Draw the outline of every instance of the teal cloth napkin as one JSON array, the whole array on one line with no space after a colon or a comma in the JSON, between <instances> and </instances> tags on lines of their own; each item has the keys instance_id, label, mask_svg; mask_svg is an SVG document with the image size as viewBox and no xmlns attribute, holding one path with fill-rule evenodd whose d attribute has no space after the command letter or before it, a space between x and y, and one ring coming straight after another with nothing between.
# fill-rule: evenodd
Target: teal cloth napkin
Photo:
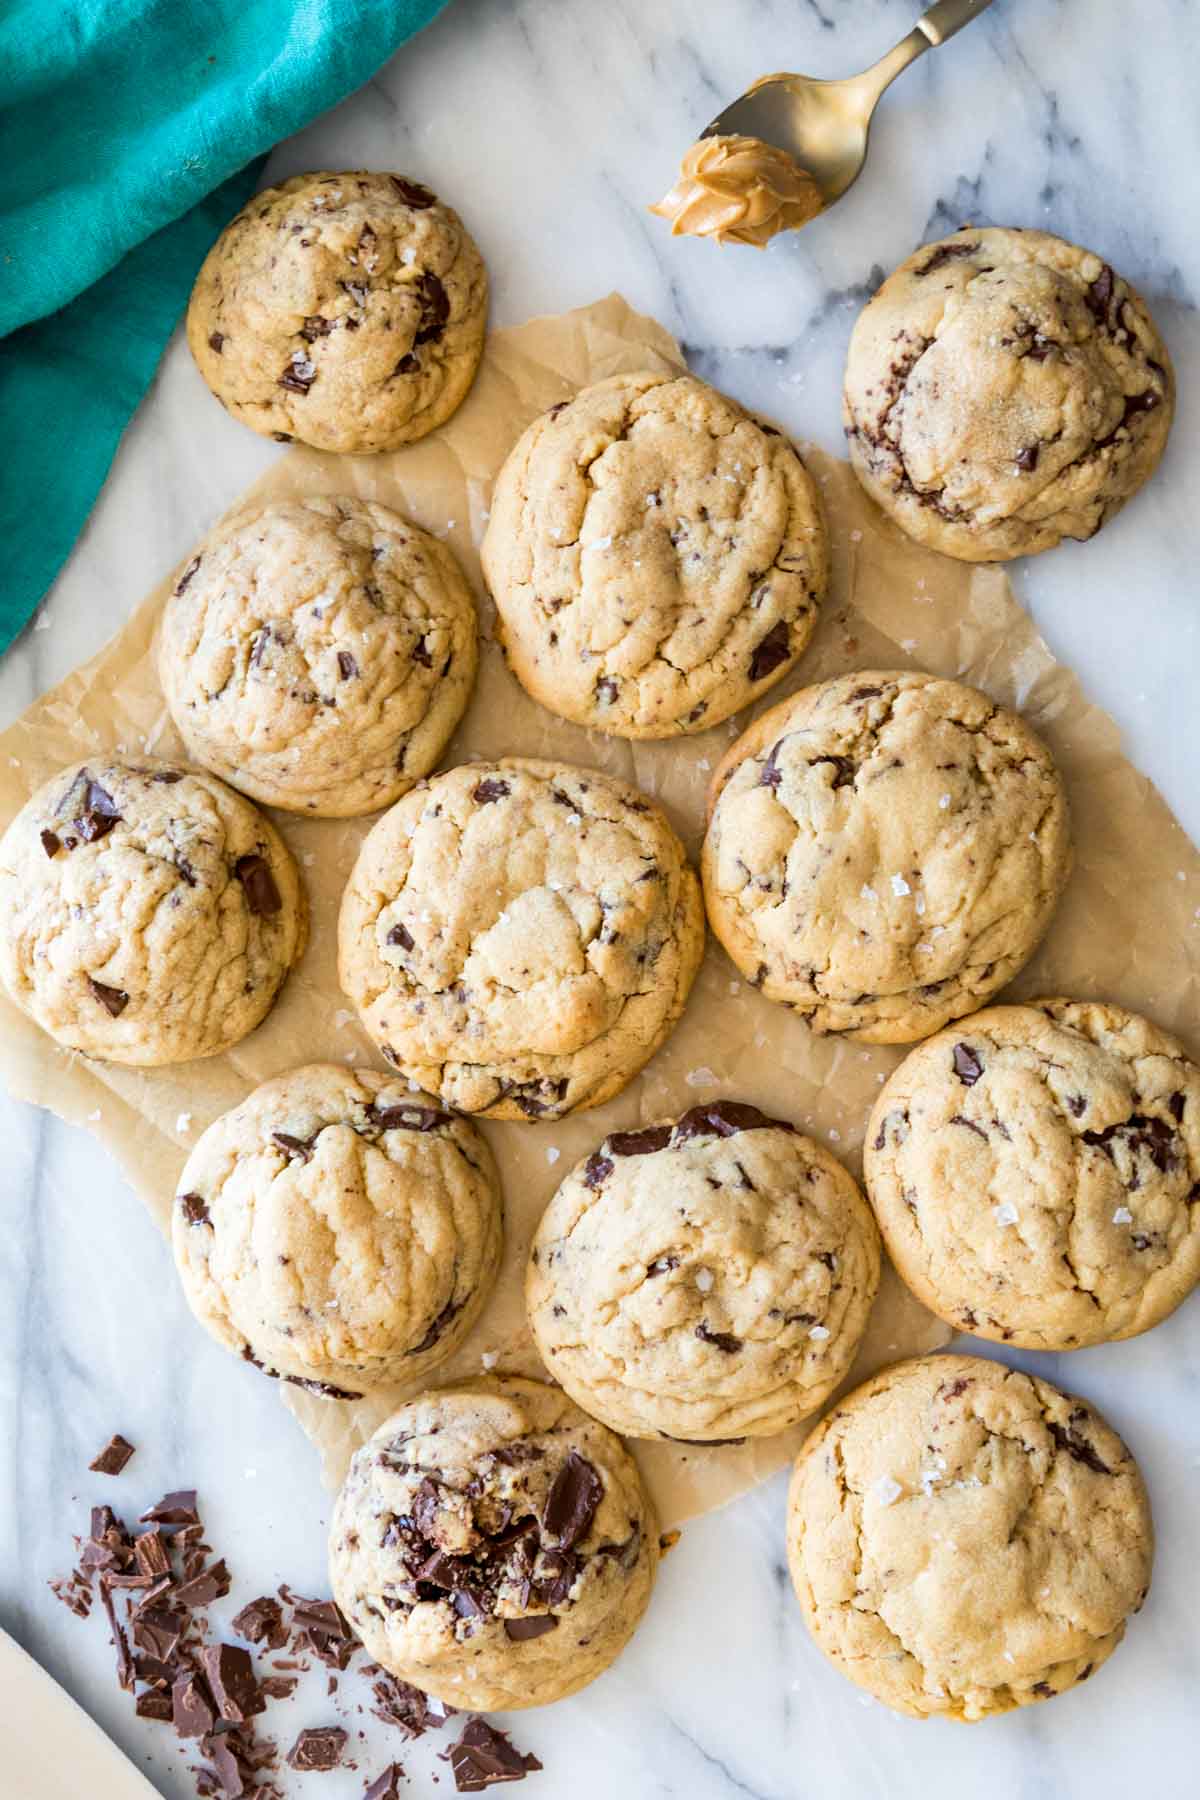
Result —
<instances>
[{"instance_id":1,"label":"teal cloth napkin","mask_svg":"<svg viewBox=\"0 0 1200 1800\"><path fill-rule=\"evenodd\" d=\"M24 626L65 560L105 479L119 439L147 388L208 247L254 188L266 151L363 84L400 44L440 11L446 0L7 0L0 8L0 598L0 651Z\"/></svg>"}]
</instances>

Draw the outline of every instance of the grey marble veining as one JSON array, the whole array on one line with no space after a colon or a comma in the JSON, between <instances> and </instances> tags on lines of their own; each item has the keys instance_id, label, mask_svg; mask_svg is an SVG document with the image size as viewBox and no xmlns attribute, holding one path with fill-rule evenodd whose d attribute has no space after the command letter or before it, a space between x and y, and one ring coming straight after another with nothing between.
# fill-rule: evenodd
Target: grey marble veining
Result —
<instances>
[{"instance_id":1,"label":"grey marble veining","mask_svg":"<svg viewBox=\"0 0 1200 1800\"><path fill-rule=\"evenodd\" d=\"M879 115L867 174L834 214L761 254L672 241L644 207L668 185L679 154L722 101L763 70L790 66L829 76L864 66L911 26L913 0L460 0L355 98L275 153L267 179L312 167L391 166L428 180L460 206L490 261L498 325L588 301L615 287L679 335L697 372L828 448L839 447L838 396L844 348L855 313L883 273L920 241L968 221L1041 225L1100 249L1149 296L1176 359L1182 401L1170 451L1156 482L1092 544L1066 547L1013 571L1018 590L1058 654L1075 666L1194 836L1200 833L1195 467L1200 376L1200 266L1193 187L1200 146L1193 71L1200 18L1193 0L1157 0L1135 11L1107 0L1006 0L900 80ZM1200 1353L1195 1302L1145 1339L1063 1358L1015 1358L1087 1393L1131 1440L1150 1482L1161 1544L1154 1591L1114 1662L1085 1690L975 1730L899 1720L837 1678L808 1642L783 1571L782 1480L690 1528L664 1566L649 1620L619 1665L578 1699L513 1722L518 1741L545 1760L530 1800L841 1796L947 1800L966 1792L1023 1800L1099 1800L1149 1788L1161 1800L1194 1794L1200 1595L1194 1524L1200 1508ZM196 1482L242 1601L283 1579L320 1592L327 1506L309 1449L268 1383L253 1381L194 1328L175 1288L169 1253L138 1202L91 1139L36 1111L0 1101L7 1150L0 1286L0 1619L85 1705L173 1800L195 1791L163 1728L137 1721L113 1682L103 1627L77 1624L47 1593L92 1499L148 1503L166 1486ZM92 521L38 621L0 665L0 715L7 719L101 644L132 604L278 451L234 424L207 396L177 336L123 447ZM392 1754L409 1767L412 1794L431 1793L437 1740L407 1751L371 1724L360 1773L323 1777L326 1800L348 1800ZM114 1428L142 1446L126 1477L106 1484L82 1471ZM317 1697L280 1715L281 1734L322 1717Z\"/></svg>"}]
</instances>

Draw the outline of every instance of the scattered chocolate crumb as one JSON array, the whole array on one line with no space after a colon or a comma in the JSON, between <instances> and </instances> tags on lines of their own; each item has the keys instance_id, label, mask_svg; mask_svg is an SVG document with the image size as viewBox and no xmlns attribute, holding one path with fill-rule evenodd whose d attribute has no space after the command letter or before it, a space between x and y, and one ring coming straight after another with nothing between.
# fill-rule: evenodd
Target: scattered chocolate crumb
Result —
<instances>
[{"instance_id":1,"label":"scattered chocolate crumb","mask_svg":"<svg viewBox=\"0 0 1200 1800\"><path fill-rule=\"evenodd\" d=\"M346 1730L336 1726L305 1728L301 1731L286 1759L290 1767L298 1771L311 1772L328 1772L340 1763L348 1736Z\"/></svg>"},{"instance_id":2,"label":"scattered chocolate crumb","mask_svg":"<svg viewBox=\"0 0 1200 1800\"><path fill-rule=\"evenodd\" d=\"M88 1466L89 1471L116 1477L123 1471L135 1453L135 1447L119 1434L114 1434L108 1443Z\"/></svg>"}]
</instances>

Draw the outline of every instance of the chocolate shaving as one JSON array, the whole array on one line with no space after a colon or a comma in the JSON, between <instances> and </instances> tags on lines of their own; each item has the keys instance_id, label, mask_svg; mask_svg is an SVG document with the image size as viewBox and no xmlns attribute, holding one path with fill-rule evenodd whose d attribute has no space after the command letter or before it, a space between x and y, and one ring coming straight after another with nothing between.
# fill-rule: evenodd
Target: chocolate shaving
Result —
<instances>
[{"instance_id":1,"label":"chocolate shaving","mask_svg":"<svg viewBox=\"0 0 1200 1800\"><path fill-rule=\"evenodd\" d=\"M264 857L258 854L249 854L238 858L234 866L234 873L244 888L247 904L251 912L257 916L270 916L280 912L282 905L280 894L269 865Z\"/></svg>"},{"instance_id":2,"label":"chocolate shaving","mask_svg":"<svg viewBox=\"0 0 1200 1800\"><path fill-rule=\"evenodd\" d=\"M122 1472L135 1453L135 1447L119 1434L114 1434L108 1443L88 1466L90 1471L116 1477Z\"/></svg>"}]
</instances>

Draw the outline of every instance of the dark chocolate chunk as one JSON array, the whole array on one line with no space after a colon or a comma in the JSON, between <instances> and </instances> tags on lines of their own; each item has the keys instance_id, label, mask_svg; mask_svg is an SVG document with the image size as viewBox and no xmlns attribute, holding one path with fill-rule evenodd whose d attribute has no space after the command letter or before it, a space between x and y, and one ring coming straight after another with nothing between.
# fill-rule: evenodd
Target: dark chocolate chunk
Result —
<instances>
[{"instance_id":1,"label":"dark chocolate chunk","mask_svg":"<svg viewBox=\"0 0 1200 1800\"><path fill-rule=\"evenodd\" d=\"M376 1716L398 1729L409 1739L415 1739L431 1728L439 1728L454 1709L425 1695L421 1690L373 1665L366 1672L372 1677Z\"/></svg>"},{"instance_id":2,"label":"dark chocolate chunk","mask_svg":"<svg viewBox=\"0 0 1200 1800\"><path fill-rule=\"evenodd\" d=\"M226 341L226 335L218 331L213 331L210 335L208 341L210 348L217 354L222 354L224 342Z\"/></svg>"},{"instance_id":3,"label":"dark chocolate chunk","mask_svg":"<svg viewBox=\"0 0 1200 1800\"><path fill-rule=\"evenodd\" d=\"M372 1106L372 1118L381 1131L402 1130L426 1132L436 1129L440 1125L452 1122L452 1114L435 1108L400 1104L384 1107Z\"/></svg>"},{"instance_id":4,"label":"dark chocolate chunk","mask_svg":"<svg viewBox=\"0 0 1200 1800\"><path fill-rule=\"evenodd\" d=\"M251 913L261 917L274 915L280 911L282 906L281 897L269 864L261 854L252 853L238 858L234 866L234 872L244 889L247 903Z\"/></svg>"},{"instance_id":5,"label":"dark chocolate chunk","mask_svg":"<svg viewBox=\"0 0 1200 1800\"><path fill-rule=\"evenodd\" d=\"M286 1757L289 1766L295 1770L306 1772L327 1772L335 1768L341 1761L349 1734L338 1725L303 1729Z\"/></svg>"},{"instance_id":6,"label":"dark chocolate chunk","mask_svg":"<svg viewBox=\"0 0 1200 1800\"><path fill-rule=\"evenodd\" d=\"M695 1335L703 1341L712 1345L725 1354L736 1354L743 1347L742 1340L732 1334L712 1331L704 1320L696 1328Z\"/></svg>"},{"instance_id":7,"label":"dark chocolate chunk","mask_svg":"<svg viewBox=\"0 0 1200 1800\"><path fill-rule=\"evenodd\" d=\"M219 1560L206 1569L200 1570L175 1589L173 1598L187 1608L205 1607L228 1593L231 1585L231 1578L224 1560Z\"/></svg>"},{"instance_id":8,"label":"dark chocolate chunk","mask_svg":"<svg viewBox=\"0 0 1200 1800\"><path fill-rule=\"evenodd\" d=\"M139 1523L171 1525L196 1525L200 1523L199 1515L196 1509L196 1490L180 1490L167 1493L159 1502L140 1516Z\"/></svg>"},{"instance_id":9,"label":"dark chocolate chunk","mask_svg":"<svg viewBox=\"0 0 1200 1800\"><path fill-rule=\"evenodd\" d=\"M564 1550L571 1550L587 1533L603 1496L605 1486L594 1466L577 1452L572 1451L556 1476L548 1495L543 1523L546 1534Z\"/></svg>"},{"instance_id":10,"label":"dark chocolate chunk","mask_svg":"<svg viewBox=\"0 0 1200 1800\"><path fill-rule=\"evenodd\" d=\"M97 782L84 772L79 779L83 787L79 812L72 820L73 828L84 842L95 842L106 836L120 819L121 815L111 795Z\"/></svg>"},{"instance_id":11,"label":"dark chocolate chunk","mask_svg":"<svg viewBox=\"0 0 1200 1800\"><path fill-rule=\"evenodd\" d=\"M129 1003L130 996L127 992L101 982L89 976L88 982L93 995L113 1018L119 1017Z\"/></svg>"},{"instance_id":12,"label":"dark chocolate chunk","mask_svg":"<svg viewBox=\"0 0 1200 1800\"><path fill-rule=\"evenodd\" d=\"M173 1683L172 1692L173 1721L177 1734L182 1738L202 1737L212 1730L217 1718L216 1710L202 1676L193 1670L179 1674Z\"/></svg>"},{"instance_id":13,"label":"dark chocolate chunk","mask_svg":"<svg viewBox=\"0 0 1200 1800\"><path fill-rule=\"evenodd\" d=\"M504 1619L503 1624L506 1636L513 1641L526 1641L540 1637L557 1628L560 1621L554 1614L543 1614Z\"/></svg>"},{"instance_id":14,"label":"dark chocolate chunk","mask_svg":"<svg viewBox=\"0 0 1200 1800\"><path fill-rule=\"evenodd\" d=\"M849 758L830 754L810 759L809 766L814 767L829 765L833 767L834 773L831 785L834 790L854 784L857 769L855 763Z\"/></svg>"},{"instance_id":15,"label":"dark chocolate chunk","mask_svg":"<svg viewBox=\"0 0 1200 1800\"><path fill-rule=\"evenodd\" d=\"M297 350L292 355L288 363L278 378L278 385L290 391L303 395L307 394L317 377L316 365L302 351Z\"/></svg>"},{"instance_id":16,"label":"dark chocolate chunk","mask_svg":"<svg viewBox=\"0 0 1200 1800\"><path fill-rule=\"evenodd\" d=\"M592 1189L598 1188L612 1171L614 1165L610 1159L599 1152L594 1152L588 1159L584 1167L583 1180L585 1186Z\"/></svg>"},{"instance_id":17,"label":"dark chocolate chunk","mask_svg":"<svg viewBox=\"0 0 1200 1800\"><path fill-rule=\"evenodd\" d=\"M1066 1096L1066 1105L1072 1116L1077 1118L1083 1115L1087 1107L1087 1101L1084 1095L1080 1094Z\"/></svg>"},{"instance_id":18,"label":"dark chocolate chunk","mask_svg":"<svg viewBox=\"0 0 1200 1800\"><path fill-rule=\"evenodd\" d=\"M121 1473L135 1453L135 1447L119 1434L114 1434L108 1443L88 1466L89 1471L117 1477Z\"/></svg>"},{"instance_id":19,"label":"dark chocolate chunk","mask_svg":"<svg viewBox=\"0 0 1200 1800\"><path fill-rule=\"evenodd\" d=\"M953 1047L953 1064L956 1075L967 1086L973 1085L983 1073L983 1065L977 1053L967 1044L960 1042Z\"/></svg>"},{"instance_id":20,"label":"dark chocolate chunk","mask_svg":"<svg viewBox=\"0 0 1200 1800\"><path fill-rule=\"evenodd\" d=\"M1129 1119L1100 1131L1082 1132L1082 1142L1101 1149L1111 1160L1114 1144L1124 1143L1133 1158L1144 1151L1161 1174L1176 1164L1178 1157L1176 1132L1165 1121L1148 1115L1134 1114Z\"/></svg>"},{"instance_id":21,"label":"dark chocolate chunk","mask_svg":"<svg viewBox=\"0 0 1200 1800\"><path fill-rule=\"evenodd\" d=\"M1107 264L1102 267L1100 274L1089 286L1085 295L1085 302L1099 324L1107 323L1110 305L1114 290L1114 273L1111 267Z\"/></svg>"},{"instance_id":22,"label":"dark chocolate chunk","mask_svg":"<svg viewBox=\"0 0 1200 1800\"><path fill-rule=\"evenodd\" d=\"M169 1607L152 1606L134 1616L131 1627L134 1643L146 1656L164 1665L172 1664L185 1622L184 1615Z\"/></svg>"},{"instance_id":23,"label":"dark chocolate chunk","mask_svg":"<svg viewBox=\"0 0 1200 1800\"><path fill-rule=\"evenodd\" d=\"M647 1278L656 1278L679 1267L679 1258L673 1255L664 1255L657 1258L645 1267Z\"/></svg>"},{"instance_id":24,"label":"dark chocolate chunk","mask_svg":"<svg viewBox=\"0 0 1200 1800\"><path fill-rule=\"evenodd\" d=\"M421 317L413 341L415 346L437 340L442 335L450 314L449 298L441 281L433 272L427 270L419 279L417 287L421 303Z\"/></svg>"},{"instance_id":25,"label":"dark chocolate chunk","mask_svg":"<svg viewBox=\"0 0 1200 1800\"><path fill-rule=\"evenodd\" d=\"M363 1800L400 1800L400 1783L404 1773L402 1766L394 1762L364 1790Z\"/></svg>"},{"instance_id":26,"label":"dark chocolate chunk","mask_svg":"<svg viewBox=\"0 0 1200 1800\"><path fill-rule=\"evenodd\" d=\"M965 1128L987 1141L987 1132L982 1126L960 1114L956 1114L950 1118L949 1123Z\"/></svg>"},{"instance_id":27,"label":"dark chocolate chunk","mask_svg":"<svg viewBox=\"0 0 1200 1800\"><path fill-rule=\"evenodd\" d=\"M778 758L782 747L783 739L773 745L766 758L759 779L759 785L766 786L772 789L776 789L780 786L782 779L782 774L778 766Z\"/></svg>"},{"instance_id":28,"label":"dark chocolate chunk","mask_svg":"<svg viewBox=\"0 0 1200 1800\"><path fill-rule=\"evenodd\" d=\"M480 1717L473 1717L467 1723L459 1740L445 1755L451 1767L459 1793L481 1792L493 1785L523 1779L527 1773L539 1770L543 1767L535 1756L518 1752L507 1737Z\"/></svg>"},{"instance_id":29,"label":"dark chocolate chunk","mask_svg":"<svg viewBox=\"0 0 1200 1800\"><path fill-rule=\"evenodd\" d=\"M946 1401L954 1399L962 1395L971 1384L970 1378L959 1377L950 1383L944 1384L938 1389L936 1397Z\"/></svg>"},{"instance_id":30,"label":"dark chocolate chunk","mask_svg":"<svg viewBox=\"0 0 1200 1800\"><path fill-rule=\"evenodd\" d=\"M334 330L334 322L321 315L313 315L306 318L298 334L310 344L318 338L328 335Z\"/></svg>"},{"instance_id":31,"label":"dark chocolate chunk","mask_svg":"<svg viewBox=\"0 0 1200 1800\"><path fill-rule=\"evenodd\" d=\"M274 1674L264 1676L260 1682L260 1690L267 1699L289 1699L297 1686L297 1677Z\"/></svg>"},{"instance_id":32,"label":"dark chocolate chunk","mask_svg":"<svg viewBox=\"0 0 1200 1800\"><path fill-rule=\"evenodd\" d=\"M61 841L56 834L49 830L42 830L39 835L42 846L47 858L53 859L62 847Z\"/></svg>"},{"instance_id":33,"label":"dark chocolate chunk","mask_svg":"<svg viewBox=\"0 0 1200 1800\"><path fill-rule=\"evenodd\" d=\"M432 659L423 636L416 644L411 652L411 659L420 666L428 669L432 667Z\"/></svg>"},{"instance_id":34,"label":"dark chocolate chunk","mask_svg":"<svg viewBox=\"0 0 1200 1800\"><path fill-rule=\"evenodd\" d=\"M751 681L762 681L784 663L790 655L790 640L787 622L779 619L753 651L750 666Z\"/></svg>"},{"instance_id":35,"label":"dark chocolate chunk","mask_svg":"<svg viewBox=\"0 0 1200 1800\"><path fill-rule=\"evenodd\" d=\"M461 1309L462 1303L451 1298L434 1319L420 1342L406 1353L410 1355L422 1354L433 1348L440 1339L448 1325Z\"/></svg>"},{"instance_id":36,"label":"dark chocolate chunk","mask_svg":"<svg viewBox=\"0 0 1200 1800\"><path fill-rule=\"evenodd\" d=\"M1015 455L1015 465L1021 472L1032 472L1036 467L1039 459L1040 447L1037 443L1024 447Z\"/></svg>"},{"instance_id":37,"label":"dark chocolate chunk","mask_svg":"<svg viewBox=\"0 0 1200 1800\"><path fill-rule=\"evenodd\" d=\"M411 951L415 946L415 941L403 923L398 923L389 930L386 941L392 945L396 945L407 951Z\"/></svg>"},{"instance_id":38,"label":"dark chocolate chunk","mask_svg":"<svg viewBox=\"0 0 1200 1800\"><path fill-rule=\"evenodd\" d=\"M201 558L197 555L182 573L174 589L176 595L181 594L189 584L201 565Z\"/></svg>"},{"instance_id":39,"label":"dark chocolate chunk","mask_svg":"<svg viewBox=\"0 0 1200 1800\"><path fill-rule=\"evenodd\" d=\"M211 1225L211 1220L209 1210L202 1197L194 1193L180 1195L177 1201L189 1225Z\"/></svg>"},{"instance_id":40,"label":"dark chocolate chunk","mask_svg":"<svg viewBox=\"0 0 1200 1800\"><path fill-rule=\"evenodd\" d=\"M173 1707L170 1695L163 1691L151 1689L138 1694L135 1701L135 1713L140 1717L150 1718L164 1722L172 1721L173 1715Z\"/></svg>"},{"instance_id":41,"label":"dark chocolate chunk","mask_svg":"<svg viewBox=\"0 0 1200 1800\"><path fill-rule=\"evenodd\" d=\"M402 356L397 363L393 372L394 375L407 375L419 372L421 367L420 359L414 353L410 352Z\"/></svg>"},{"instance_id":42,"label":"dark chocolate chunk","mask_svg":"<svg viewBox=\"0 0 1200 1800\"><path fill-rule=\"evenodd\" d=\"M415 210L424 210L436 204L436 195L429 189L420 183L393 175L390 180L405 203Z\"/></svg>"},{"instance_id":43,"label":"dark chocolate chunk","mask_svg":"<svg viewBox=\"0 0 1200 1800\"><path fill-rule=\"evenodd\" d=\"M613 1133L604 1142L603 1149L609 1156L624 1157L654 1153L666 1147L671 1138L672 1126L664 1125L625 1132Z\"/></svg>"},{"instance_id":44,"label":"dark chocolate chunk","mask_svg":"<svg viewBox=\"0 0 1200 1800\"><path fill-rule=\"evenodd\" d=\"M474 788L472 798L478 805L493 803L509 795L511 791L509 784L502 779L486 778Z\"/></svg>"},{"instance_id":45,"label":"dark chocolate chunk","mask_svg":"<svg viewBox=\"0 0 1200 1800\"><path fill-rule=\"evenodd\" d=\"M255 1645L266 1643L270 1649L281 1649L287 1640L287 1631L283 1624L282 1609L278 1601L272 1596L262 1596L243 1607L232 1620L232 1629L245 1640Z\"/></svg>"},{"instance_id":46,"label":"dark chocolate chunk","mask_svg":"<svg viewBox=\"0 0 1200 1800\"><path fill-rule=\"evenodd\" d=\"M753 1105L733 1101L719 1100L690 1109L676 1123L673 1133L675 1142L684 1142L699 1136L711 1135L726 1138L748 1131L760 1129L780 1129L793 1134L797 1128L788 1122L770 1118Z\"/></svg>"},{"instance_id":47,"label":"dark chocolate chunk","mask_svg":"<svg viewBox=\"0 0 1200 1800\"><path fill-rule=\"evenodd\" d=\"M1048 1421L1048 1430L1057 1447L1067 1453L1072 1459L1102 1475L1110 1475L1114 1472L1102 1460L1092 1444L1081 1433L1078 1428L1080 1423L1086 1420L1088 1415L1080 1409L1076 1409L1069 1416L1068 1423L1065 1427L1054 1421Z\"/></svg>"},{"instance_id":48,"label":"dark chocolate chunk","mask_svg":"<svg viewBox=\"0 0 1200 1800\"><path fill-rule=\"evenodd\" d=\"M290 1160L299 1160L306 1163L311 1161L313 1148L318 1134L303 1140L285 1132L272 1132L271 1137L273 1142L284 1151Z\"/></svg>"},{"instance_id":49,"label":"dark chocolate chunk","mask_svg":"<svg viewBox=\"0 0 1200 1800\"><path fill-rule=\"evenodd\" d=\"M266 1710L266 1703L260 1692L249 1653L238 1645L208 1645L201 1651L201 1662L221 1719L240 1725Z\"/></svg>"},{"instance_id":50,"label":"dark chocolate chunk","mask_svg":"<svg viewBox=\"0 0 1200 1800\"><path fill-rule=\"evenodd\" d=\"M132 1693L134 1682L134 1670L126 1635L117 1617L111 1590L108 1582L103 1576L100 1585L100 1599L109 1623L112 1643L116 1654L118 1683L123 1689Z\"/></svg>"},{"instance_id":51,"label":"dark chocolate chunk","mask_svg":"<svg viewBox=\"0 0 1200 1800\"><path fill-rule=\"evenodd\" d=\"M918 276L923 277L935 271L951 260L971 256L979 248L978 241L967 243L946 243L938 246L924 264L913 273Z\"/></svg>"},{"instance_id":52,"label":"dark chocolate chunk","mask_svg":"<svg viewBox=\"0 0 1200 1800\"><path fill-rule=\"evenodd\" d=\"M134 1538L134 1547L139 1569L155 1581L171 1572L171 1565L160 1527L153 1527Z\"/></svg>"},{"instance_id":53,"label":"dark chocolate chunk","mask_svg":"<svg viewBox=\"0 0 1200 1800\"><path fill-rule=\"evenodd\" d=\"M337 660L340 678L344 681L357 677L359 673L359 667L355 658L352 653L340 650L337 654Z\"/></svg>"}]
</instances>

